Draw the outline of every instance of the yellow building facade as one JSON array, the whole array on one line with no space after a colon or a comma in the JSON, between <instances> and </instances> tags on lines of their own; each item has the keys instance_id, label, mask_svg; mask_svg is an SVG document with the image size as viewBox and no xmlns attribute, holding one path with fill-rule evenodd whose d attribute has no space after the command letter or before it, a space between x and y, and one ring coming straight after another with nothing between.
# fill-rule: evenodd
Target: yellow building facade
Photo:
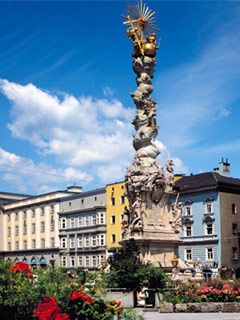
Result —
<instances>
[{"instance_id":1,"label":"yellow building facade","mask_svg":"<svg viewBox=\"0 0 240 320\"><path fill-rule=\"evenodd\" d=\"M110 252L121 247L119 243L122 239L122 222L124 210L125 207L128 207L128 202L127 198L125 194L125 182L115 182L117 183L108 184L106 187L106 220L107 232L106 236L107 244L107 250Z\"/></svg>"},{"instance_id":2,"label":"yellow building facade","mask_svg":"<svg viewBox=\"0 0 240 320\"><path fill-rule=\"evenodd\" d=\"M2 205L1 218L0 232L2 236L0 248L1 248L1 255L14 261L23 261L30 264L43 262L47 264L52 263L59 264L59 257L58 253L59 249L59 204L61 199L68 197L75 193L70 191L57 191L50 193L34 196L8 203Z\"/></svg>"}]
</instances>

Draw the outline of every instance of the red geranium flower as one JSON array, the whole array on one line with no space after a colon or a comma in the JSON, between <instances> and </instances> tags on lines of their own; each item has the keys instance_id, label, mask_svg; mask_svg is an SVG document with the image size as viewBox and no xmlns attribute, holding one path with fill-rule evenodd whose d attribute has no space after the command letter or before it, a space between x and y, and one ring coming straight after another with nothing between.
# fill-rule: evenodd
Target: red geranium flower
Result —
<instances>
[{"instance_id":1,"label":"red geranium flower","mask_svg":"<svg viewBox=\"0 0 240 320\"><path fill-rule=\"evenodd\" d=\"M32 275L32 272L28 265L23 262L15 262L17 263L13 264L10 270L10 272L21 272L28 276L29 277L33 276Z\"/></svg>"},{"instance_id":2,"label":"red geranium flower","mask_svg":"<svg viewBox=\"0 0 240 320\"><path fill-rule=\"evenodd\" d=\"M60 313L56 315L55 320L69 320L70 318L70 316L68 314L64 313Z\"/></svg>"},{"instance_id":3,"label":"red geranium flower","mask_svg":"<svg viewBox=\"0 0 240 320\"><path fill-rule=\"evenodd\" d=\"M73 300L77 300L78 299L84 301L89 304L93 304L95 302L90 298L91 297L82 291L76 291L71 294L71 298L69 299Z\"/></svg>"},{"instance_id":4,"label":"red geranium flower","mask_svg":"<svg viewBox=\"0 0 240 320\"><path fill-rule=\"evenodd\" d=\"M33 314L40 320L56 320L56 318L58 314L62 314L62 312L61 308L57 305L58 303L55 297L45 297L38 305L36 309L34 309ZM64 318L60 318L57 320L65 320Z\"/></svg>"},{"instance_id":5,"label":"red geranium flower","mask_svg":"<svg viewBox=\"0 0 240 320\"><path fill-rule=\"evenodd\" d=\"M121 301L115 301L115 305L118 306L122 305L121 304Z\"/></svg>"},{"instance_id":6,"label":"red geranium flower","mask_svg":"<svg viewBox=\"0 0 240 320\"><path fill-rule=\"evenodd\" d=\"M232 290L231 286L227 284L224 284L222 289L225 290Z\"/></svg>"}]
</instances>

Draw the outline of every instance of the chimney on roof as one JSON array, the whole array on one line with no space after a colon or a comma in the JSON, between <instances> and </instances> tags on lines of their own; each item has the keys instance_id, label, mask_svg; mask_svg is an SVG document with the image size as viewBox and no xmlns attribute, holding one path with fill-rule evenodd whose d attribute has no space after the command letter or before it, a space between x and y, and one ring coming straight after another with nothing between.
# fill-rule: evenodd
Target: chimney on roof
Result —
<instances>
[{"instance_id":1,"label":"chimney on roof","mask_svg":"<svg viewBox=\"0 0 240 320\"><path fill-rule=\"evenodd\" d=\"M219 167L218 168L214 168L213 171L216 172L221 175L226 177L230 177L230 163L229 163L227 158L225 162L223 157L222 160L219 164Z\"/></svg>"},{"instance_id":2,"label":"chimney on roof","mask_svg":"<svg viewBox=\"0 0 240 320\"><path fill-rule=\"evenodd\" d=\"M75 185L67 187L67 191L69 192L76 193L81 193L82 191L82 187L80 186L76 186Z\"/></svg>"}]
</instances>

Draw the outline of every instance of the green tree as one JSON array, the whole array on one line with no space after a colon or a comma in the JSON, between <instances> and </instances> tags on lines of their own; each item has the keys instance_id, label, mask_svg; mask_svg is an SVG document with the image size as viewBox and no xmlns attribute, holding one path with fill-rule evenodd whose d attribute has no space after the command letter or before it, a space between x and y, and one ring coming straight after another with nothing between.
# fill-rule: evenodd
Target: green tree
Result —
<instances>
[{"instance_id":1,"label":"green tree","mask_svg":"<svg viewBox=\"0 0 240 320\"><path fill-rule=\"evenodd\" d=\"M109 258L110 270L108 277L108 286L118 288L126 288L129 290L138 290L144 287L155 290L160 291L168 286L171 282L167 275L165 273L162 267L158 267L153 265L149 263L143 263L140 258L139 250L134 239L132 239L126 242L121 251L117 252Z\"/></svg>"},{"instance_id":2,"label":"green tree","mask_svg":"<svg viewBox=\"0 0 240 320\"><path fill-rule=\"evenodd\" d=\"M131 239L127 242L126 242L121 250L115 253L109 258L110 270L108 281L108 287L124 288L128 288L126 289L131 290L139 289L139 270L145 265L141 262L140 257L139 250L134 239Z\"/></svg>"}]
</instances>

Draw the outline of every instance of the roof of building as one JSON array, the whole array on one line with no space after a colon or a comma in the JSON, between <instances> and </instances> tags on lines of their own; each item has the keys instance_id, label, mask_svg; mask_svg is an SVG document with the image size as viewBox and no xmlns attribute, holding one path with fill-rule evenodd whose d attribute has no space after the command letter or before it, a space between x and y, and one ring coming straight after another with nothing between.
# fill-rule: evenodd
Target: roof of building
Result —
<instances>
[{"instance_id":1,"label":"roof of building","mask_svg":"<svg viewBox=\"0 0 240 320\"><path fill-rule=\"evenodd\" d=\"M203 191L211 190L215 190L233 193L240 193L240 179L236 178L226 177L219 174L215 172L208 172L204 173L194 175L185 176L178 180L175 184L176 187L179 188L180 193L187 193Z\"/></svg>"},{"instance_id":2,"label":"roof of building","mask_svg":"<svg viewBox=\"0 0 240 320\"><path fill-rule=\"evenodd\" d=\"M83 198L94 195L101 194L102 194L106 192L106 188L104 187L102 188L100 188L92 190L86 191L79 193L72 194L68 196L63 198L62 200L61 198L61 202L72 200L76 199Z\"/></svg>"},{"instance_id":3,"label":"roof of building","mask_svg":"<svg viewBox=\"0 0 240 320\"><path fill-rule=\"evenodd\" d=\"M10 192L6 192L0 191L0 205L1 205L17 201L23 199L25 199L31 197L30 195L15 193Z\"/></svg>"}]
</instances>

